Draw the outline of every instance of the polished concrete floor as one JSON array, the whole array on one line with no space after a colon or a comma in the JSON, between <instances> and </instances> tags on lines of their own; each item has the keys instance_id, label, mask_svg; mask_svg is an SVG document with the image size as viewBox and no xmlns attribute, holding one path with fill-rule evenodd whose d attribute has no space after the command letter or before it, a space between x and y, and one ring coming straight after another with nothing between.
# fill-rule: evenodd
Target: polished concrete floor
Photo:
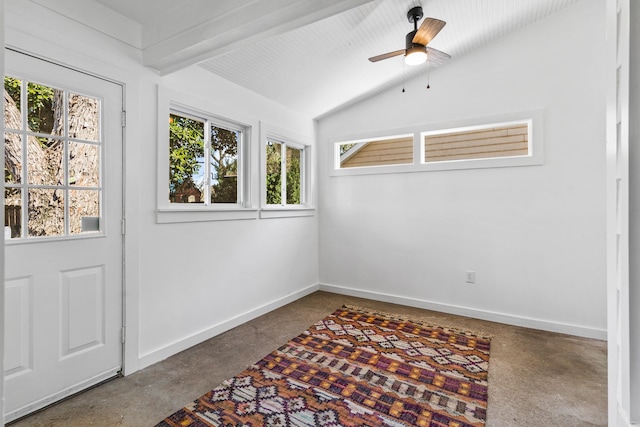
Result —
<instances>
[{"instance_id":1,"label":"polished concrete floor","mask_svg":"<svg viewBox=\"0 0 640 427\"><path fill-rule=\"evenodd\" d=\"M607 425L607 363L606 342L494 323L391 304L321 292L317 292L247 323L127 377L117 379L90 390L17 422L12 426L152 426L181 407L215 387L224 379L234 375L300 333L313 323L347 303L383 311L425 318L434 323L488 333L494 336L490 353L488 414L487 427L543 426L582 427Z\"/></svg>"}]
</instances>

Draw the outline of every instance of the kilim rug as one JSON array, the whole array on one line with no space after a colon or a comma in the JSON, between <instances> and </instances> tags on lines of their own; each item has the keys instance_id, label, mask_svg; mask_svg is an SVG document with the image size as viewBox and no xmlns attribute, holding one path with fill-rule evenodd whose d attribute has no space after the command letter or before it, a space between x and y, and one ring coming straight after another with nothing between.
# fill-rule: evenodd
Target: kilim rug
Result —
<instances>
[{"instance_id":1,"label":"kilim rug","mask_svg":"<svg viewBox=\"0 0 640 427\"><path fill-rule=\"evenodd\" d=\"M156 427L261 426L385 426L476 427L485 425L487 401L487 380L490 340L487 336L431 325L424 322L350 306L344 306L244 371L160 422Z\"/></svg>"}]
</instances>

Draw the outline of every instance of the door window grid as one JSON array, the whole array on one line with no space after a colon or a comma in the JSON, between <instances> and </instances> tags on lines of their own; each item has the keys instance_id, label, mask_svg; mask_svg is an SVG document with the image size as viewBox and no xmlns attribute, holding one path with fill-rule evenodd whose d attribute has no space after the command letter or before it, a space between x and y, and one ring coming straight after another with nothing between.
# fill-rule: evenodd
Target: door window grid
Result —
<instances>
[{"instance_id":1,"label":"door window grid","mask_svg":"<svg viewBox=\"0 0 640 427\"><path fill-rule=\"evenodd\" d=\"M102 208L101 161L100 100L43 84L6 76L5 81L5 236L9 239L21 239L49 237L62 237L101 231L100 220Z\"/></svg>"}]
</instances>

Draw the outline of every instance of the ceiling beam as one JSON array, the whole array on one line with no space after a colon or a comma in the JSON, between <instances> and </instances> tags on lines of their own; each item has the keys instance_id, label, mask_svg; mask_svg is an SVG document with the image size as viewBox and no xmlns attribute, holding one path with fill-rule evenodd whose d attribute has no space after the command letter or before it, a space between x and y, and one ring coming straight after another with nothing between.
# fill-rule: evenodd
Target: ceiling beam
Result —
<instances>
[{"instance_id":1,"label":"ceiling beam","mask_svg":"<svg viewBox=\"0 0 640 427\"><path fill-rule=\"evenodd\" d=\"M144 65L152 68L164 75L246 46L264 38L284 33L343 12L355 7L368 3L374 0L271 0L252 2L196 25L143 49L143 59Z\"/></svg>"}]
</instances>

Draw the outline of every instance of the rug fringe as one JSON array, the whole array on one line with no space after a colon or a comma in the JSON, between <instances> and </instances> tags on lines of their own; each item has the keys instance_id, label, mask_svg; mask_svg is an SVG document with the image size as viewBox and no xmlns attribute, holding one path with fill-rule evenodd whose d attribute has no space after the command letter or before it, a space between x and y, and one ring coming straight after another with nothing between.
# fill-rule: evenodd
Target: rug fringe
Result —
<instances>
[{"instance_id":1,"label":"rug fringe","mask_svg":"<svg viewBox=\"0 0 640 427\"><path fill-rule=\"evenodd\" d=\"M440 329L444 330L444 331L487 340L491 340L494 335L485 332L441 325L433 323L425 318L418 318L395 313L391 313L349 304L343 304L343 308L360 312L365 314L378 315L396 320L407 321L428 327Z\"/></svg>"}]
</instances>

